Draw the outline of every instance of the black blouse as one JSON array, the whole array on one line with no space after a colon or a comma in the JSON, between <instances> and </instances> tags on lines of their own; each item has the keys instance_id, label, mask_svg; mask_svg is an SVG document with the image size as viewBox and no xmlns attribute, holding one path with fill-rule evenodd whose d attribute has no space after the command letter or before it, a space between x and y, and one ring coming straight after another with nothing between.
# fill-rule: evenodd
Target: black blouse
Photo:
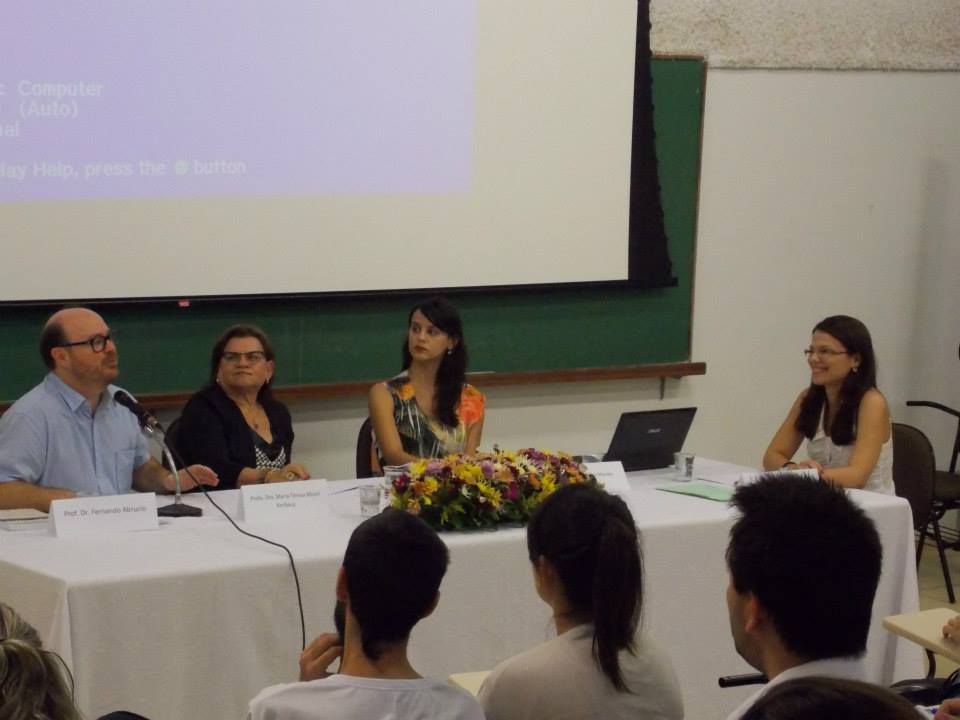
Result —
<instances>
[{"instance_id":1,"label":"black blouse","mask_svg":"<svg viewBox=\"0 0 960 720\"><path fill-rule=\"evenodd\" d=\"M209 466L217 473L220 481L216 489L237 488L237 478L245 467L257 468L254 441L251 430L239 408L218 385L211 385L198 392L189 400L182 413L176 439L176 445L183 462L188 465L197 463ZM279 444L285 450L287 461L290 461L294 436L290 413L280 401L262 403L269 420L275 445Z\"/></svg>"}]
</instances>

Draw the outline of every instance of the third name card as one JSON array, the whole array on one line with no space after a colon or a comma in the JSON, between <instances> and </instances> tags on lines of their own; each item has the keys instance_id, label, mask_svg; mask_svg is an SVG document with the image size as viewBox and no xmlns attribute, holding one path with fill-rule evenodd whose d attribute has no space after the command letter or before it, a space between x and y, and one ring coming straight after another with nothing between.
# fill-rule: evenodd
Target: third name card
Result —
<instances>
[{"instance_id":1,"label":"third name card","mask_svg":"<svg viewBox=\"0 0 960 720\"><path fill-rule=\"evenodd\" d=\"M259 524L281 522L294 517L314 517L326 515L329 511L327 484L326 479L311 479L311 480L251 485L246 485L241 488L241 518L248 523Z\"/></svg>"},{"instance_id":2,"label":"third name card","mask_svg":"<svg viewBox=\"0 0 960 720\"><path fill-rule=\"evenodd\" d=\"M617 495L626 499L631 491L622 463L618 461L607 461L603 462L585 463L586 470L596 477L597 481L602 484L608 493Z\"/></svg>"}]
</instances>

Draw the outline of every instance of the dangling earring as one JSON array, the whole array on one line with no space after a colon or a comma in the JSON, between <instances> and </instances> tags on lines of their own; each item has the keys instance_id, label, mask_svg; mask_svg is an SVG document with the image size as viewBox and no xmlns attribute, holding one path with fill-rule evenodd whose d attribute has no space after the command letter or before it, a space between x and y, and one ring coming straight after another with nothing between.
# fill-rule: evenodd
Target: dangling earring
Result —
<instances>
[{"instance_id":1,"label":"dangling earring","mask_svg":"<svg viewBox=\"0 0 960 720\"><path fill-rule=\"evenodd\" d=\"M854 366L852 369L853 374L854 373L858 373L859 369L859 367L858 366Z\"/></svg>"},{"instance_id":2,"label":"dangling earring","mask_svg":"<svg viewBox=\"0 0 960 720\"><path fill-rule=\"evenodd\" d=\"M446 351L446 356L447 354L449 356L453 354L453 350L454 349L450 348Z\"/></svg>"}]
</instances>

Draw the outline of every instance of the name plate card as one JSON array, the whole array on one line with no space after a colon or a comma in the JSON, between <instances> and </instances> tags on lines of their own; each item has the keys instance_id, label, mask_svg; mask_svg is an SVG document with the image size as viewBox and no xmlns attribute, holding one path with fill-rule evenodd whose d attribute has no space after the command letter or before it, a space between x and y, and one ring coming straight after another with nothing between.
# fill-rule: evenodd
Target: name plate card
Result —
<instances>
[{"instance_id":1,"label":"name plate card","mask_svg":"<svg viewBox=\"0 0 960 720\"><path fill-rule=\"evenodd\" d=\"M604 488L608 493L617 495L626 500L630 492L630 487L622 463L618 461L585 463L584 465L589 473L595 476L599 483L603 484Z\"/></svg>"},{"instance_id":2,"label":"name plate card","mask_svg":"<svg viewBox=\"0 0 960 720\"><path fill-rule=\"evenodd\" d=\"M121 495L84 497L56 500L52 501L49 516L49 532L56 537L69 537L99 533L127 532L158 529L157 500L155 493L131 493Z\"/></svg>"},{"instance_id":3,"label":"name plate card","mask_svg":"<svg viewBox=\"0 0 960 720\"><path fill-rule=\"evenodd\" d=\"M326 516L329 512L327 482L324 478L311 480L241 486L240 517L247 523L259 524L281 522L293 518Z\"/></svg>"}]
</instances>

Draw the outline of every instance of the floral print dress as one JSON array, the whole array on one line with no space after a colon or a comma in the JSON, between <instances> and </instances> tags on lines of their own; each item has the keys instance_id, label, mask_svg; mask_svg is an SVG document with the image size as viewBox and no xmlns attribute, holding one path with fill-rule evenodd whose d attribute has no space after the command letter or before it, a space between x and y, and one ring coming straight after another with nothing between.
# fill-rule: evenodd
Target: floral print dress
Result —
<instances>
[{"instance_id":1,"label":"floral print dress","mask_svg":"<svg viewBox=\"0 0 960 720\"><path fill-rule=\"evenodd\" d=\"M446 426L423 412L416 400L413 386L405 372L384 383L391 394L394 406L394 418L404 451L419 458L437 458L464 451L468 430L483 418L485 405L484 395L472 385L464 383L457 412L459 423L454 427ZM384 462L378 444L377 453L382 468Z\"/></svg>"}]
</instances>

